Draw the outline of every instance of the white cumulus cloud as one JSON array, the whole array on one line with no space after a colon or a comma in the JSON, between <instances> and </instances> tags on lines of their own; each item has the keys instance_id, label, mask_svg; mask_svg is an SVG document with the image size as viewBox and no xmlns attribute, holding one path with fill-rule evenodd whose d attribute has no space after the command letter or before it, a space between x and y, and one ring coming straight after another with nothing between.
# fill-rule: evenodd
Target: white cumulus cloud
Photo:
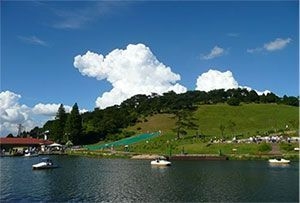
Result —
<instances>
[{"instance_id":1,"label":"white cumulus cloud","mask_svg":"<svg viewBox=\"0 0 300 203\"><path fill-rule=\"evenodd\" d=\"M20 122L21 123L29 127L34 127L32 126L33 122L30 118L30 108L25 105L23 105L19 104L19 100L22 96L9 91L3 91L5 92L0 92L0 126L1 124L0 132L0 136L2 135L6 135L11 132L16 132L17 130L17 126Z\"/></svg>"},{"instance_id":2,"label":"white cumulus cloud","mask_svg":"<svg viewBox=\"0 0 300 203\"><path fill-rule=\"evenodd\" d=\"M182 93L188 91L185 87L176 82L180 80L180 75L172 72L170 67L166 66L158 60L148 47L143 44L130 44L124 49L115 49L105 56L88 51L85 55L79 55L74 58L74 65L79 71L83 75L96 78L96 79L101 80L105 79L112 84L112 89L108 92L103 93L102 96L98 97L96 101L96 106L103 108L117 104L119 104L123 101L137 94L147 94L156 93L161 94L172 90L177 93Z\"/></svg>"},{"instance_id":3,"label":"white cumulus cloud","mask_svg":"<svg viewBox=\"0 0 300 203\"><path fill-rule=\"evenodd\" d=\"M229 89L238 88L238 84L236 80L234 78L231 71L222 72L215 70L210 69L209 71L202 74L198 77L196 85L196 90L206 91L207 92L211 90L218 89L225 89L225 90Z\"/></svg>"},{"instance_id":4,"label":"white cumulus cloud","mask_svg":"<svg viewBox=\"0 0 300 203\"><path fill-rule=\"evenodd\" d=\"M60 104L44 104L40 103L36 105L32 108L20 103L21 95L15 93L10 91L4 91L0 93L0 136L5 136L11 133L15 135L17 134L19 123L23 126L25 131L29 131L36 126L42 127L45 121L49 120L54 118L59 108ZM72 108L71 106L64 105L66 112L70 112ZM83 109L79 109L80 113L84 113L88 110Z\"/></svg>"},{"instance_id":5,"label":"white cumulus cloud","mask_svg":"<svg viewBox=\"0 0 300 203\"><path fill-rule=\"evenodd\" d=\"M257 94L260 95L264 95L262 94L267 95L269 93L270 93L272 92L268 90L260 91L250 88L252 87L244 86L239 86L239 88L246 89L249 91L253 90L256 91Z\"/></svg>"},{"instance_id":6,"label":"white cumulus cloud","mask_svg":"<svg viewBox=\"0 0 300 203\"><path fill-rule=\"evenodd\" d=\"M196 84L196 90L198 90L208 92L212 90L221 89L226 89L224 90L240 88L245 88L249 90L249 91L253 89L252 88L245 86L240 86L233 76L232 72L230 71L221 72L217 70L210 69L209 71L204 73L199 76L198 76ZM259 95L270 93L269 89L264 91L259 91L255 90Z\"/></svg>"},{"instance_id":7,"label":"white cumulus cloud","mask_svg":"<svg viewBox=\"0 0 300 203\"><path fill-rule=\"evenodd\" d=\"M202 59L207 60L215 58L221 56L225 54L225 50L222 48L218 46L215 46L211 51L210 53L206 55L202 55L201 58Z\"/></svg>"},{"instance_id":8,"label":"white cumulus cloud","mask_svg":"<svg viewBox=\"0 0 300 203\"><path fill-rule=\"evenodd\" d=\"M12 92L8 91L3 91L5 92L0 92L0 109L3 110L4 110L12 106L16 105L18 101L21 97L21 96Z\"/></svg>"},{"instance_id":9,"label":"white cumulus cloud","mask_svg":"<svg viewBox=\"0 0 300 203\"><path fill-rule=\"evenodd\" d=\"M248 53L253 53L265 51L271 52L273 51L277 51L282 49L286 47L292 40L291 38L281 39L283 38L278 38L273 41L266 43L262 46L260 47L248 49L247 50Z\"/></svg>"},{"instance_id":10,"label":"white cumulus cloud","mask_svg":"<svg viewBox=\"0 0 300 203\"><path fill-rule=\"evenodd\" d=\"M44 104L40 103L36 105L32 108L33 113L36 114L48 116L55 116L57 112L60 105L61 104ZM63 107L67 110L65 111L68 112L67 109L69 110L70 107L66 106Z\"/></svg>"},{"instance_id":11,"label":"white cumulus cloud","mask_svg":"<svg viewBox=\"0 0 300 203\"><path fill-rule=\"evenodd\" d=\"M48 104L44 104L40 103L36 105L32 108L32 111L34 114L48 116L52 117L56 115L61 104L54 104L56 103ZM67 105L64 105L64 108L66 113L70 113L72 109L72 107ZM84 113L88 111L89 110L83 109L79 109L80 114L81 113Z\"/></svg>"}]
</instances>

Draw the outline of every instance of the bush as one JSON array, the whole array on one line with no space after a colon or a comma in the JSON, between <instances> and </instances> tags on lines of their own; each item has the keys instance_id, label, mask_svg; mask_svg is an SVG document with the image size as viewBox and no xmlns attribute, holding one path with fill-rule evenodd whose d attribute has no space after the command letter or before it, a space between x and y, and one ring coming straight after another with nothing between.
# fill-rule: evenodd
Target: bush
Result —
<instances>
[{"instance_id":1,"label":"bush","mask_svg":"<svg viewBox=\"0 0 300 203\"><path fill-rule=\"evenodd\" d=\"M125 137L130 137L136 134L135 133L134 131L123 131L124 138Z\"/></svg>"},{"instance_id":2,"label":"bush","mask_svg":"<svg viewBox=\"0 0 300 203\"><path fill-rule=\"evenodd\" d=\"M290 145L292 144L285 143L281 143L280 145L280 149L287 151L293 151L294 150L294 146Z\"/></svg>"},{"instance_id":3,"label":"bush","mask_svg":"<svg viewBox=\"0 0 300 203\"><path fill-rule=\"evenodd\" d=\"M227 104L231 106L239 106L240 104L240 100L238 98L232 97L229 99L228 98Z\"/></svg>"},{"instance_id":4,"label":"bush","mask_svg":"<svg viewBox=\"0 0 300 203\"><path fill-rule=\"evenodd\" d=\"M263 152L271 151L272 149L271 145L266 143L261 143L260 145L259 143L258 150L258 151Z\"/></svg>"}]
</instances>

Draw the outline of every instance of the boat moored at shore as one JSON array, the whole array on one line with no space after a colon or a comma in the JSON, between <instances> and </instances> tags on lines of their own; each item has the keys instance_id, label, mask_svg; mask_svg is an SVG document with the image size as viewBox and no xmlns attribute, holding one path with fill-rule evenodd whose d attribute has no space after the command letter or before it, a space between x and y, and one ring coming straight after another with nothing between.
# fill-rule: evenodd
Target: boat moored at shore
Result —
<instances>
[{"instance_id":1,"label":"boat moored at shore","mask_svg":"<svg viewBox=\"0 0 300 203\"><path fill-rule=\"evenodd\" d=\"M280 158L276 158L274 159L269 159L269 163L274 164L289 164L290 162L291 161L286 159Z\"/></svg>"},{"instance_id":2,"label":"boat moored at shore","mask_svg":"<svg viewBox=\"0 0 300 203\"><path fill-rule=\"evenodd\" d=\"M159 157L155 159L156 160L151 161L151 165L158 166L170 166L171 164L170 160L169 162L165 157Z\"/></svg>"}]
</instances>

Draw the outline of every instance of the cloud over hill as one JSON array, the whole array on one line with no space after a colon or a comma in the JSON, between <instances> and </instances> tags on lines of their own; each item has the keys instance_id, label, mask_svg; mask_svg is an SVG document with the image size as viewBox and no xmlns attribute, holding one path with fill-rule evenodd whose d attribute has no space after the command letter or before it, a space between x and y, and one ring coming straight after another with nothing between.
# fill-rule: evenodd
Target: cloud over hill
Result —
<instances>
[{"instance_id":1,"label":"cloud over hill","mask_svg":"<svg viewBox=\"0 0 300 203\"><path fill-rule=\"evenodd\" d=\"M36 126L40 126L44 124L44 122L48 120L53 119L57 112L60 104L43 104L41 103L37 104L33 107L29 107L26 105L21 103L20 99L22 98L21 95L15 93L10 91L4 91L0 93L0 136L7 135L10 133L17 134L17 128L18 124L23 124L21 125L25 127L24 131L29 131ZM64 105L66 112L71 112L72 106ZM79 111L82 113L88 110L82 109Z\"/></svg>"},{"instance_id":2,"label":"cloud over hill","mask_svg":"<svg viewBox=\"0 0 300 203\"><path fill-rule=\"evenodd\" d=\"M82 75L95 78L98 80L106 80L111 83L112 87L110 91L102 93L95 102L97 107L105 108L112 105L119 104L123 101L137 94L144 94L149 95L153 93L162 94L166 92L173 91L177 93L187 92L187 88L179 83L181 76L173 72L170 67L157 60L156 56L152 53L150 49L143 44L130 44L124 49L115 49L105 56L101 54L94 53L89 51L83 55L79 55L74 58L74 66ZM2 91L0 95L0 137L9 133L16 133L18 124L20 123L25 126L27 131L31 130L34 126L42 126L46 121L54 118L60 105L61 100L56 103L40 103L36 104L32 107L22 104L21 95L10 91ZM211 69L206 72L198 76L196 83L196 90L207 91L218 89L244 88L251 90L252 88L245 86L240 86L230 70L223 72ZM66 112L70 112L72 107L64 104ZM262 92L255 90L259 95L268 93L268 90ZM88 110L83 109L79 112L84 112Z\"/></svg>"},{"instance_id":3,"label":"cloud over hill","mask_svg":"<svg viewBox=\"0 0 300 203\"><path fill-rule=\"evenodd\" d=\"M177 93L183 93L188 89L176 82L180 80L180 75L172 72L171 68L158 61L157 59L150 49L143 44L130 44L124 49L115 49L105 56L88 51L85 55L79 55L74 58L74 65L79 71L83 75L91 77L94 77L99 80L105 79L112 84L112 89L108 92L104 92L96 101L96 106L103 108L117 104L119 104L123 101L137 94L146 94L148 95L154 92L160 94L167 92L172 90Z\"/></svg>"},{"instance_id":4,"label":"cloud over hill","mask_svg":"<svg viewBox=\"0 0 300 203\"><path fill-rule=\"evenodd\" d=\"M207 92L213 90L218 89L222 89L229 90L227 89L245 88L250 91L253 88L245 86L240 86L233 76L232 72L230 71L221 72L217 70L215 70L211 69L197 77L196 90L205 91ZM270 91L269 90L261 91L254 90L260 95L270 93Z\"/></svg>"}]
</instances>

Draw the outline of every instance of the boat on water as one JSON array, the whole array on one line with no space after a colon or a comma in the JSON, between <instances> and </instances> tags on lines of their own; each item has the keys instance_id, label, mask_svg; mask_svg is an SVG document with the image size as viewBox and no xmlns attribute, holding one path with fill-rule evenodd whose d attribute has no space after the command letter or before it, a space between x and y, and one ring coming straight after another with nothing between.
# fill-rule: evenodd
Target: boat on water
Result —
<instances>
[{"instance_id":1,"label":"boat on water","mask_svg":"<svg viewBox=\"0 0 300 203\"><path fill-rule=\"evenodd\" d=\"M51 169L59 167L53 163L51 159L47 158L42 158L42 161L39 163L32 165L33 170L38 169Z\"/></svg>"},{"instance_id":2,"label":"boat on water","mask_svg":"<svg viewBox=\"0 0 300 203\"><path fill-rule=\"evenodd\" d=\"M35 152L33 152L27 151L29 152L25 152L24 156L27 157L32 157L39 156L39 154Z\"/></svg>"},{"instance_id":3,"label":"boat on water","mask_svg":"<svg viewBox=\"0 0 300 203\"><path fill-rule=\"evenodd\" d=\"M285 159L281 158L276 158L274 159L269 159L269 163L276 164L286 164L290 163L290 160Z\"/></svg>"},{"instance_id":4,"label":"boat on water","mask_svg":"<svg viewBox=\"0 0 300 203\"><path fill-rule=\"evenodd\" d=\"M169 162L165 157L160 157L156 158L157 159L151 161L151 165L156 166L170 166L171 164L170 160Z\"/></svg>"}]
</instances>

